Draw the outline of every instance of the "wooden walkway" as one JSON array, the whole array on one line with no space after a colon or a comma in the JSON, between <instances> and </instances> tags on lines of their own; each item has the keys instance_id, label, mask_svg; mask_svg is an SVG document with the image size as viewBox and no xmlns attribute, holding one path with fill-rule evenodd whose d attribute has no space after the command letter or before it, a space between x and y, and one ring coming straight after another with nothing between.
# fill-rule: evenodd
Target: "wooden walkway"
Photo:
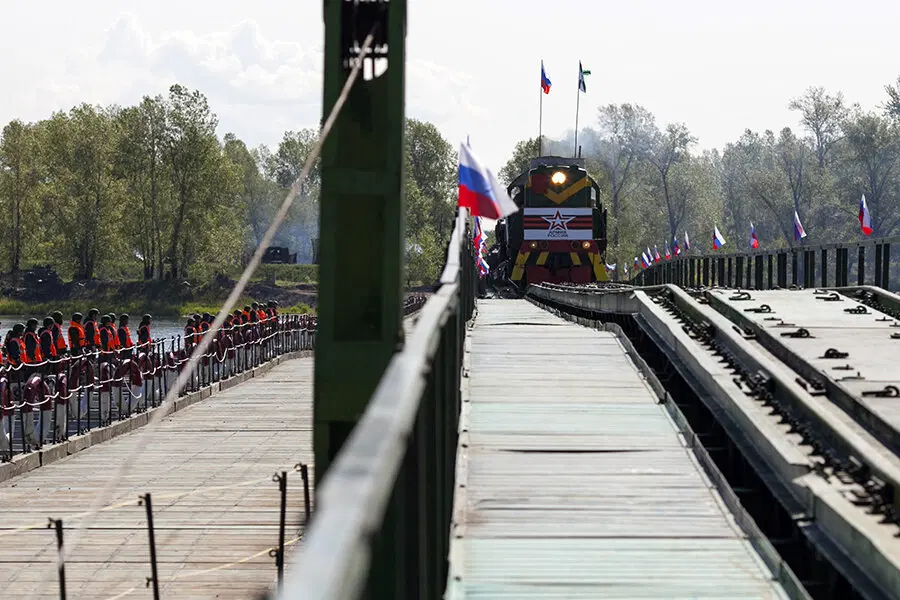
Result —
<instances>
[{"instance_id":1,"label":"wooden walkway","mask_svg":"<svg viewBox=\"0 0 900 600\"><path fill-rule=\"evenodd\" d=\"M297 538L304 520L304 497L300 473L290 471L298 462L312 464L312 404L313 358L300 358L278 365L269 372L165 418L124 479L117 483L111 504L128 503L97 515L65 569L68 598L150 598L153 592L144 585L151 572L145 508L137 504L138 496L151 492L161 597L184 599L231 598L253 600L274 584L277 567L267 551L278 544L280 494L272 476L283 469L288 471L286 542ZM0 589L4 598L59 598L55 532L47 527L48 518L63 519L68 540L77 521L70 516L87 510L144 430L138 430L0 484ZM18 528L34 525L39 527L23 531Z\"/></svg>"},{"instance_id":2,"label":"wooden walkway","mask_svg":"<svg viewBox=\"0 0 900 600\"><path fill-rule=\"evenodd\" d=\"M748 541L653 392L615 335L571 324L522 300L481 300L469 341L469 375L464 388L449 580L446 598L453 600L492 598L703 598L786 599L786 595Z\"/></svg>"}]
</instances>

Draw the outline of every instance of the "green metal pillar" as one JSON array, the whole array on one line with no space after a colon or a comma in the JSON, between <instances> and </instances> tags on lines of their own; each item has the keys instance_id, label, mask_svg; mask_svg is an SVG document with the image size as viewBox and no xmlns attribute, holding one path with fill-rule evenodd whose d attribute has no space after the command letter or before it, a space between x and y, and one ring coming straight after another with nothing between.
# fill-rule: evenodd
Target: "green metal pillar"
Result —
<instances>
[{"instance_id":1,"label":"green metal pillar","mask_svg":"<svg viewBox=\"0 0 900 600\"><path fill-rule=\"evenodd\" d=\"M375 43L322 150L318 310L319 314L315 361L314 425L315 480L319 482L363 412L393 354L402 343L404 227L403 188L406 0L324 0L325 32L323 122L335 104L367 35L375 29Z\"/></svg>"}]
</instances>

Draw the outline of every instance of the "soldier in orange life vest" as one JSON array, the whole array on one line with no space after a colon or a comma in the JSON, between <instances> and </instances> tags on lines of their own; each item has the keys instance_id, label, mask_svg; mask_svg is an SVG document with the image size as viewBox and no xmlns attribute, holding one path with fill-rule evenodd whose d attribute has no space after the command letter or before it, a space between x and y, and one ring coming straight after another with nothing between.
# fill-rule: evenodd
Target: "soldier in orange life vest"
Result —
<instances>
[{"instance_id":1,"label":"soldier in orange life vest","mask_svg":"<svg viewBox=\"0 0 900 600\"><path fill-rule=\"evenodd\" d=\"M53 328L55 322L54 318L49 316L44 319L43 326L39 332L39 336L40 350L44 360L54 360L57 356L56 346Z\"/></svg>"},{"instance_id":2,"label":"soldier in orange life vest","mask_svg":"<svg viewBox=\"0 0 900 600\"><path fill-rule=\"evenodd\" d=\"M124 359L133 357L131 348L134 346L128 326L129 322L129 315L123 314L119 317L118 340L119 344L122 349L120 356Z\"/></svg>"},{"instance_id":3,"label":"soldier in orange life vest","mask_svg":"<svg viewBox=\"0 0 900 600\"><path fill-rule=\"evenodd\" d=\"M29 364L37 364L43 361L37 330L38 322L36 319L32 318L26 322L24 337L25 347L25 362Z\"/></svg>"},{"instance_id":4,"label":"soldier in orange life vest","mask_svg":"<svg viewBox=\"0 0 900 600\"><path fill-rule=\"evenodd\" d=\"M204 313L200 322L200 331L204 334L209 331L213 318L209 313Z\"/></svg>"},{"instance_id":5,"label":"soldier in orange life vest","mask_svg":"<svg viewBox=\"0 0 900 600\"><path fill-rule=\"evenodd\" d=\"M143 316L138 329L138 341L139 351L150 354L152 347L152 341L150 328L152 323L152 316L148 314L143 315Z\"/></svg>"},{"instance_id":6,"label":"soldier in orange life vest","mask_svg":"<svg viewBox=\"0 0 900 600\"><path fill-rule=\"evenodd\" d=\"M92 344L88 340L85 328L81 323L82 315L79 311L72 315L68 331L68 335L70 352L72 356L81 356L83 351Z\"/></svg>"},{"instance_id":7,"label":"soldier in orange life vest","mask_svg":"<svg viewBox=\"0 0 900 600\"><path fill-rule=\"evenodd\" d=\"M24 362L26 350L23 338L25 327L22 323L17 323L7 335L4 345L4 350L7 364L12 367L16 367ZM12 383L14 375L9 379Z\"/></svg>"},{"instance_id":8,"label":"soldier in orange life vest","mask_svg":"<svg viewBox=\"0 0 900 600\"><path fill-rule=\"evenodd\" d=\"M22 324L18 322L11 331L5 342L5 350L8 364L13 367L18 366L26 362L26 345L23 337L27 328ZM11 401L22 402L24 394L24 384L29 374L24 370L9 373ZM39 445L34 425L34 414L32 410L23 410L21 413L22 417L23 433L26 443L35 446ZM33 319L35 327L37 322Z\"/></svg>"},{"instance_id":9,"label":"soldier in orange life vest","mask_svg":"<svg viewBox=\"0 0 900 600\"><path fill-rule=\"evenodd\" d=\"M67 346L63 332L62 325L64 320L63 315L60 311L56 311L51 314L54 322L52 329L57 356L61 356L67 353Z\"/></svg>"},{"instance_id":10,"label":"soldier in orange life vest","mask_svg":"<svg viewBox=\"0 0 900 600\"><path fill-rule=\"evenodd\" d=\"M101 318L100 333L101 342L100 349L107 354L115 349L115 344L114 340L115 336L111 327L110 326L111 318L109 315L105 315Z\"/></svg>"},{"instance_id":11,"label":"soldier in orange life vest","mask_svg":"<svg viewBox=\"0 0 900 600\"><path fill-rule=\"evenodd\" d=\"M196 337L196 333L195 322L193 317L188 317L184 331L184 338L183 336L185 350L187 351L193 346Z\"/></svg>"},{"instance_id":12,"label":"soldier in orange life vest","mask_svg":"<svg viewBox=\"0 0 900 600\"><path fill-rule=\"evenodd\" d=\"M111 331L111 342L113 350L117 350L121 348L117 333L117 315L114 313L109 313L110 319L109 327Z\"/></svg>"},{"instance_id":13,"label":"soldier in orange life vest","mask_svg":"<svg viewBox=\"0 0 900 600\"><path fill-rule=\"evenodd\" d=\"M99 310L93 307L88 314L87 319L84 323L84 349L100 350L102 348L100 334L100 328L97 321L99 314Z\"/></svg>"}]
</instances>

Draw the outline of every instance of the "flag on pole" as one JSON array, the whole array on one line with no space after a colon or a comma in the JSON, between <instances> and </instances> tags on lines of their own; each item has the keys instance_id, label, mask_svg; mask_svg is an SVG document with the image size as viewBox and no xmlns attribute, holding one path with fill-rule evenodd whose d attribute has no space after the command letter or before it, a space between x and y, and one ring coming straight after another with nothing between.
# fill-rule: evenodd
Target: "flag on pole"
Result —
<instances>
[{"instance_id":1,"label":"flag on pole","mask_svg":"<svg viewBox=\"0 0 900 600\"><path fill-rule=\"evenodd\" d=\"M756 249L759 247L759 243L755 229L753 224L751 221L750 236L750 246L752 249Z\"/></svg>"},{"instance_id":2,"label":"flag on pole","mask_svg":"<svg viewBox=\"0 0 900 600\"><path fill-rule=\"evenodd\" d=\"M551 81L547 76L545 70L543 61L541 61L541 87L544 94L549 94L552 85Z\"/></svg>"},{"instance_id":3,"label":"flag on pole","mask_svg":"<svg viewBox=\"0 0 900 600\"><path fill-rule=\"evenodd\" d=\"M579 81L578 83L580 92L586 93L585 76L590 75L592 71L583 69L581 61L579 61Z\"/></svg>"},{"instance_id":4,"label":"flag on pole","mask_svg":"<svg viewBox=\"0 0 900 600\"><path fill-rule=\"evenodd\" d=\"M870 215L867 206L865 195L863 194L860 201L858 218L859 220L862 232L867 236L871 235L873 231Z\"/></svg>"},{"instance_id":5,"label":"flag on pole","mask_svg":"<svg viewBox=\"0 0 900 600\"><path fill-rule=\"evenodd\" d=\"M636 256L634 260L634 270L636 271L639 269L640 265L640 263L638 257Z\"/></svg>"},{"instance_id":6,"label":"flag on pole","mask_svg":"<svg viewBox=\"0 0 900 600\"><path fill-rule=\"evenodd\" d=\"M654 245L654 261L658 263L661 259L660 253L659 253L657 245Z\"/></svg>"},{"instance_id":7,"label":"flag on pole","mask_svg":"<svg viewBox=\"0 0 900 600\"><path fill-rule=\"evenodd\" d=\"M487 249L486 242L486 235L483 229L481 217L476 216L474 219L474 230L473 243L476 251L478 271L481 278L487 275L489 269L484 255Z\"/></svg>"},{"instance_id":8,"label":"flag on pole","mask_svg":"<svg viewBox=\"0 0 900 600\"><path fill-rule=\"evenodd\" d=\"M713 248L715 250L719 249L726 243L723 237L715 225L714 225Z\"/></svg>"},{"instance_id":9,"label":"flag on pole","mask_svg":"<svg viewBox=\"0 0 900 600\"><path fill-rule=\"evenodd\" d=\"M642 267L645 269L649 267L651 263L651 259L648 255L649 251L649 248L648 251L642 253L641 257L642 261Z\"/></svg>"},{"instance_id":10,"label":"flag on pole","mask_svg":"<svg viewBox=\"0 0 900 600\"><path fill-rule=\"evenodd\" d=\"M680 255L681 251L678 240L676 235L673 239L673 244L674 254L676 257Z\"/></svg>"},{"instance_id":11,"label":"flag on pole","mask_svg":"<svg viewBox=\"0 0 900 600\"><path fill-rule=\"evenodd\" d=\"M690 243L689 237L687 232L685 231L684 241L685 245L685 251L689 251L691 246Z\"/></svg>"},{"instance_id":12,"label":"flag on pole","mask_svg":"<svg viewBox=\"0 0 900 600\"><path fill-rule=\"evenodd\" d=\"M497 220L517 211L518 207L503 188L492 173L476 158L467 144L461 144L459 159L459 188L458 207L468 208L472 216L481 217Z\"/></svg>"},{"instance_id":13,"label":"flag on pole","mask_svg":"<svg viewBox=\"0 0 900 600\"><path fill-rule=\"evenodd\" d=\"M808 237L800 221L799 216L795 209L794 218L794 233L795 241L798 241L806 237Z\"/></svg>"},{"instance_id":14,"label":"flag on pole","mask_svg":"<svg viewBox=\"0 0 900 600\"><path fill-rule=\"evenodd\" d=\"M672 256L668 245L668 241L666 239L665 246L665 256L666 260L671 260Z\"/></svg>"}]
</instances>

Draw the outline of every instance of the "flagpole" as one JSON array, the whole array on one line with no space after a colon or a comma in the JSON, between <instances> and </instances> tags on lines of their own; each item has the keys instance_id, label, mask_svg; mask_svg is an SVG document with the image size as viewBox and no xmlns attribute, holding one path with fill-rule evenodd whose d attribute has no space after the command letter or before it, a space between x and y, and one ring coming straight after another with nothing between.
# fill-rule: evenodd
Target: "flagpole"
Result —
<instances>
[{"instance_id":1,"label":"flagpole","mask_svg":"<svg viewBox=\"0 0 900 600\"><path fill-rule=\"evenodd\" d=\"M542 156L542 114L543 94L544 96L543 88L541 88L539 94L540 92L540 104L539 127L539 148L538 157Z\"/></svg>"},{"instance_id":2,"label":"flagpole","mask_svg":"<svg viewBox=\"0 0 900 600\"><path fill-rule=\"evenodd\" d=\"M578 134L578 125L580 106L580 97L581 91L579 87L576 93L576 108L575 131L575 136L574 155L577 159L578 155L578 146L577 142Z\"/></svg>"}]
</instances>

